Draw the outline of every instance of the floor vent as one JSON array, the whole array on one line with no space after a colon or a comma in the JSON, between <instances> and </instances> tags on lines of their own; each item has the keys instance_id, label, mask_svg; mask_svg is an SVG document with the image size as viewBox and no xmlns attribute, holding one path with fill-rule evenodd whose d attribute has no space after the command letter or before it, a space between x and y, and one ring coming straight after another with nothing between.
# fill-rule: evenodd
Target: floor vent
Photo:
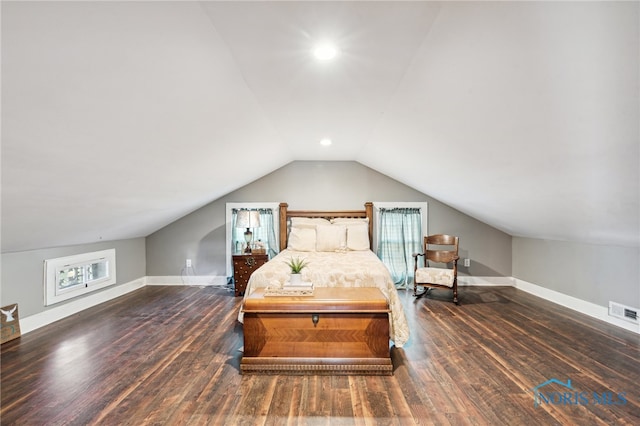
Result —
<instances>
[{"instance_id":1,"label":"floor vent","mask_svg":"<svg viewBox=\"0 0 640 426\"><path fill-rule=\"evenodd\" d=\"M609 301L609 315L637 324L639 324L638 309L629 307L621 304Z\"/></svg>"}]
</instances>

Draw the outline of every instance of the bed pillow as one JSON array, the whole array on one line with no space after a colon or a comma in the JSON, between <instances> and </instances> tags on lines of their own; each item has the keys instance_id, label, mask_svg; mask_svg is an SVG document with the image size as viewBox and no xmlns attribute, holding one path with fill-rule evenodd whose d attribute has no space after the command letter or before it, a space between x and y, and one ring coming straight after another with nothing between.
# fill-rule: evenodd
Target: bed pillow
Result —
<instances>
[{"instance_id":1,"label":"bed pillow","mask_svg":"<svg viewBox=\"0 0 640 426\"><path fill-rule=\"evenodd\" d=\"M366 250L370 250L369 234L369 230L368 225L362 223L360 224L352 224L347 226L347 246L349 250L360 251Z\"/></svg>"},{"instance_id":2,"label":"bed pillow","mask_svg":"<svg viewBox=\"0 0 640 426\"><path fill-rule=\"evenodd\" d=\"M306 228L315 228L320 225L330 225L331 223L329 220L321 218L317 218L295 217L290 218L291 223L291 227Z\"/></svg>"},{"instance_id":3,"label":"bed pillow","mask_svg":"<svg viewBox=\"0 0 640 426\"><path fill-rule=\"evenodd\" d=\"M346 227L342 225L318 225L316 228L316 251L321 252L334 252L340 250L344 250L346 247Z\"/></svg>"},{"instance_id":4,"label":"bed pillow","mask_svg":"<svg viewBox=\"0 0 640 426\"><path fill-rule=\"evenodd\" d=\"M362 223L366 224L370 223L368 218L333 218L332 220L331 218L331 223L336 224L358 224Z\"/></svg>"},{"instance_id":5,"label":"bed pillow","mask_svg":"<svg viewBox=\"0 0 640 426\"><path fill-rule=\"evenodd\" d=\"M316 228L298 227L292 227L289 234L287 248L294 251L315 251L316 243Z\"/></svg>"}]
</instances>

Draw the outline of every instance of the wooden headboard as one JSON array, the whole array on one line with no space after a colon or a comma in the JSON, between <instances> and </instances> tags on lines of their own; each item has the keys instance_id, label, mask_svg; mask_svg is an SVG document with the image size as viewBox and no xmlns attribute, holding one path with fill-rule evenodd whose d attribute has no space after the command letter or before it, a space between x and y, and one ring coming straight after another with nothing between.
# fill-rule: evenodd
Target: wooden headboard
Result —
<instances>
[{"instance_id":1,"label":"wooden headboard","mask_svg":"<svg viewBox=\"0 0 640 426\"><path fill-rule=\"evenodd\" d=\"M327 211L288 210L288 203L280 203L279 210L279 231L280 251L286 249L287 245L289 219L293 217L322 218L329 220L335 218L368 218L369 236L369 245L372 249L373 221L373 202L366 202L364 205L364 210Z\"/></svg>"}]
</instances>

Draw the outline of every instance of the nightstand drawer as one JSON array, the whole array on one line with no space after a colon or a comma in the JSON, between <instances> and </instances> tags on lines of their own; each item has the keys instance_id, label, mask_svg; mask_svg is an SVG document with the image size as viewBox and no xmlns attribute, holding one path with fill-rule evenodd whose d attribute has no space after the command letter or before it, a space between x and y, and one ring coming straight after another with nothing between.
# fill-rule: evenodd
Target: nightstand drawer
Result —
<instances>
[{"instance_id":1,"label":"nightstand drawer","mask_svg":"<svg viewBox=\"0 0 640 426\"><path fill-rule=\"evenodd\" d=\"M235 291L235 296L239 296L244 294L249 279L252 273L261 266L268 261L268 255L264 254L240 254L238 255L233 255L233 260Z\"/></svg>"}]
</instances>

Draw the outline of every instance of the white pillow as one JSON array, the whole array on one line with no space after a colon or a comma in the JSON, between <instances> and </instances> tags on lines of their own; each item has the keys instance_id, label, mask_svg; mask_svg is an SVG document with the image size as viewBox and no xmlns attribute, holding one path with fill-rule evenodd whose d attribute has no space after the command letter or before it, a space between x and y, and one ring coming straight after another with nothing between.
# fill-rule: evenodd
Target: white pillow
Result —
<instances>
[{"instance_id":1,"label":"white pillow","mask_svg":"<svg viewBox=\"0 0 640 426\"><path fill-rule=\"evenodd\" d=\"M346 227L342 225L320 225L316 227L316 251L323 252L334 252L346 248Z\"/></svg>"},{"instance_id":2,"label":"white pillow","mask_svg":"<svg viewBox=\"0 0 640 426\"><path fill-rule=\"evenodd\" d=\"M291 224L291 228L295 227L302 228L314 228L319 225L330 225L331 223L329 220L321 218L317 218L295 217L290 218Z\"/></svg>"},{"instance_id":3,"label":"white pillow","mask_svg":"<svg viewBox=\"0 0 640 426\"><path fill-rule=\"evenodd\" d=\"M368 224L369 220L368 218L333 218L332 220L331 218L331 223L336 224L356 224L361 223Z\"/></svg>"},{"instance_id":4,"label":"white pillow","mask_svg":"<svg viewBox=\"0 0 640 426\"><path fill-rule=\"evenodd\" d=\"M294 251L315 251L316 243L316 232L315 228L310 228L292 227L289 234L287 248Z\"/></svg>"},{"instance_id":5,"label":"white pillow","mask_svg":"<svg viewBox=\"0 0 640 426\"><path fill-rule=\"evenodd\" d=\"M359 251L368 250L370 249L368 225L364 224L353 224L347 226L347 246L349 250Z\"/></svg>"}]
</instances>

